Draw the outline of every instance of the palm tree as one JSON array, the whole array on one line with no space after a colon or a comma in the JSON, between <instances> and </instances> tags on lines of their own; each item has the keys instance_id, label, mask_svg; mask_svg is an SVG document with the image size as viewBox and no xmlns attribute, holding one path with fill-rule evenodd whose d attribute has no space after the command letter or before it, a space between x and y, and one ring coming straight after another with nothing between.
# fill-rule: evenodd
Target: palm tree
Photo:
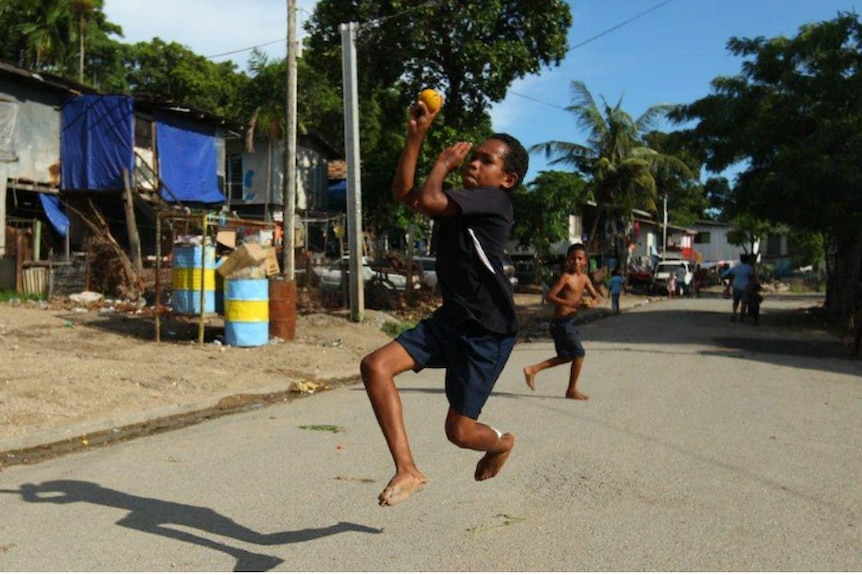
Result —
<instances>
[{"instance_id":1,"label":"palm tree","mask_svg":"<svg viewBox=\"0 0 862 575\"><path fill-rule=\"evenodd\" d=\"M675 106L667 104L653 105L636 120L622 109L622 97L613 108L602 98L601 110L584 83L572 80L573 103L565 109L575 115L578 127L588 133L586 144L557 141L550 141L531 147L530 152L544 152L547 158L552 158L548 165L567 165L591 179L592 196L606 222L615 222L611 216L614 211L622 209L627 216L635 207L657 212L658 192L656 188L655 170L659 167L666 167L689 177L693 177L687 166L677 158L659 153L645 143L644 136L656 128L658 124ZM597 246L596 232L601 217L593 220L589 236L589 248L594 251ZM613 238L621 242L629 230L622 230L621 234L615 229L612 234ZM615 246L617 252L627 258L628 250Z\"/></svg>"},{"instance_id":2,"label":"palm tree","mask_svg":"<svg viewBox=\"0 0 862 575\"><path fill-rule=\"evenodd\" d=\"M78 82L83 84L84 78L85 46L85 38L87 34L88 24L97 16L97 5L95 0L71 0L70 7L72 17L77 23L78 49Z\"/></svg>"},{"instance_id":3,"label":"palm tree","mask_svg":"<svg viewBox=\"0 0 862 575\"><path fill-rule=\"evenodd\" d=\"M270 217L270 203L272 188L273 141L278 141L284 135L285 109L286 61L282 60L271 62L265 53L254 49L248 63L253 77L246 89L246 100L253 107L246 136L246 150L254 153L254 141L256 133L263 133L267 138L267 170L265 183L266 191L264 210L264 217L268 221Z\"/></svg>"},{"instance_id":4,"label":"palm tree","mask_svg":"<svg viewBox=\"0 0 862 575\"><path fill-rule=\"evenodd\" d=\"M27 51L33 59L33 68L37 70L59 70L62 66L62 61L72 42L72 15L71 8L68 2L64 0L38 0L28 7L31 17L30 21L19 26L19 30L27 39Z\"/></svg>"}]
</instances>

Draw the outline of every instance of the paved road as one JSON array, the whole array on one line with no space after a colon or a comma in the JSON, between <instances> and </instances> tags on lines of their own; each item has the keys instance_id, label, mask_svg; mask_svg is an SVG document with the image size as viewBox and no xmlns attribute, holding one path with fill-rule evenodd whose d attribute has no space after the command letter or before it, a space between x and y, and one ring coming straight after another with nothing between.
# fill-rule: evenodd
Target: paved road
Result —
<instances>
[{"instance_id":1,"label":"paved road","mask_svg":"<svg viewBox=\"0 0 862 575\"><path fill-rule=\"evenodd\" d=\"M442 434L445 408L440 372L403 375L400 381L409 431L419 465L432 481L425 491L396 508L380 509L375 498L391 474L391 462L362 388L342 388L300 401L230 416L173 432L0 472L0 569L7 571L227 571L235 569L302 571L579 571L861 571L862 560L862 362L848 360L834 337L810 328L789 327L779 309L798 306L793 300L766 301L762 326L731 324L724 299L662 301L581 327L588 353L581 387L593 397L587 402L564 401L566 367L541 373L534 394L523 383L520 368L553 354L549 341L519 344L482 419L518 435L517 447L499 478L478 485L471 478L477 456L450 446Z\"/></svg>"}]
</instances>

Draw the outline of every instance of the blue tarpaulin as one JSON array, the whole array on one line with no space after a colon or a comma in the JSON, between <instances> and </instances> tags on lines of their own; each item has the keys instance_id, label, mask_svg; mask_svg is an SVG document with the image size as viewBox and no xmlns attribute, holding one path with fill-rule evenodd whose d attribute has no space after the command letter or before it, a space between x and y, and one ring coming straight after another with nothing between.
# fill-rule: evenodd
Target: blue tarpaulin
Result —
<instances>
[{"instance_id":1,"label":"blue tarpaulin","mask_svg":"<svg viewBox=\"0 0 862 575\"><path fill-rule=\"evenodd\" d=\"M48 218L51 223L61 236L66 237L69 229L69 220L67 215L62 211L58 197L52 194L39 193L39 197L44 210Z\"/></svg>"},{"instance_id":2,"label":"blue tarpaulin","mask_svg":"<svg viewBox=\"0 0 862 575\"><path fill-rule=\"evenodd\" d=\"M130 175L134 173L134 106L132 97L124 96L81 95L67 100L62 109L61 154L61 185L63 190L115 191L124 189L123 167Z\"/></svg>"},{"instance_id":3,"label":"blue tarpaulin","mask_svg":"<svg viewBox=\"0 0 862 575\"><path fill-rule=\"evenodd\" d=\"M160 111L156 116L157 125L156 130L159 161L159 173L162 185L161 195L168 202L178 201L208 203L223 203L227 200L218 188L216 142L214 129L187 121Z\"/></svg>"}]
</instances>

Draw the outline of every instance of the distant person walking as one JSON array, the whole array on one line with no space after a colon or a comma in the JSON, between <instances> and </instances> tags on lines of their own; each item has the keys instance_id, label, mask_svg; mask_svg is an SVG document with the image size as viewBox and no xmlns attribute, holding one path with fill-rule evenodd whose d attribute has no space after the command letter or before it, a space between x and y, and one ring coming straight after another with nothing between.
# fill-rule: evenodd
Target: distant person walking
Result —
<instances>
[{"instance_id":1,"label":"distant person walking","mask_svg":"<svg viewBox=\"0 0 862 575\"><path fill-rule=\"evenodd\" d=\"M699 298L701 292L705 286L706 282L706 270L700 265L702 264L697 264L694 274L694 289L695 297Z\"/></svg>"},{"instance_id":2,"label":"distant person walking","mask_svg":"<svg viewBox=\"0 0 862 575\"><path fill-rule=\"evenodd\" d=\"M676 289L677 279L675 273L669 273L667 281L667 294L669 299L673 299L673 298L676 293Z\"/></svg>"},{"instance_id":3,"label":"distant person walking","mask_svg":"<svg viewBox=\"0 0 862 575\"><path fill-rule=\"evenodd\" d=\"M571 363L570 375L565 397L571 399L586 400L590 397L578 391L577 386L585 355L585 351L580 341L579 334L575 321L579 307L595 308L602 299L594 287L587 273L588 258L586 248L583 244L573 244L568 248L566 259L567 269L550 289L547 296L548 301L554 306L549 330L555 345L556 356L543 361L537 364L525 367L523 371L527 385L531 390L535 390L535 378L540 371L562 364ZM584 301L583 296L585 290L591 297L590 301Z\"/></svg>"},{"instance_id":4,"label":"distant person walking","mask_svg":"<svg viewBox=\"0 0 862 575\"><path fill-rule=\"evenodd\" d=\"M620 313L620 298L624 285L624 281L619 268L615 268L610 279L608 284L611 300L612 313L616 314Z\"/></svg>"},{"instance_id":5,"label":"distant person walking","mask_svg":"<svg viewBox=\"0 0 862 575\"><path fill-rule=\"evenodd\" d=\"M740 321L743 322L748 309L749 288L756 282L756 274L752 265L750 264L751 254L742 254L740 257L740 262L732 267L723 275L723 279L728 278L732 278L731 282L732 298L732 315L731 320L735 322L738 308L740 312Z\"/></svg>"},{"instance_id":6,"label":"distant person walking","mask_svg":"<svg viewBox=\"0 0 862 575\"><path fill-rule=\"evenodd\" d=\"M683 264L680 264L674 272L674 274L676 277L676 281L677 293L682 296L687 295L686 284L687 267Z\"/></svg>"}]
</instances>

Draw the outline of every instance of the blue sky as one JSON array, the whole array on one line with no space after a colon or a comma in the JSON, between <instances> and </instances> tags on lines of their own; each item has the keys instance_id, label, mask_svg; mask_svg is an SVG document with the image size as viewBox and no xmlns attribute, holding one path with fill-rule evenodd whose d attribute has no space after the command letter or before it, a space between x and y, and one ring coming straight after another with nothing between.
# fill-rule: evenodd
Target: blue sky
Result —
<instances>
[{"instance_id":1,"label":"blue sky","mask_svg":"<svg viewBox=\"0 0 862 575\"><path fill-rule=\"evenodd\" d=\"M689 103L710 93L710 81L719 76L739 73L742 61L730 55L725 46L729 37L794 36L801 25L832 19L841 11L856 11L860 0L570 0L574 23L569 32L570 50L561 65L515 82L507 98L491 108L495 130L511 132L527 146L553 140L584 142L584 135L578 131L572 114L563 110L571 101L571 81L583 81L599 103L603 96L612 106L622 97L622 108L636 117L652 105L662 103ZM126 42L148 41L157 36L166 41L175 41L206 57L233 52L214 60L232 59L244 67L251 46L259 46L274 57L285 57L287 0L254 0L246 3L233 0L105 0L105 11L109 20L123 27ZM548 166L545 158L533 154L528 182ZM298 0L300 25L314 7L312 0Z\"/></svg>"}]
</instances>

